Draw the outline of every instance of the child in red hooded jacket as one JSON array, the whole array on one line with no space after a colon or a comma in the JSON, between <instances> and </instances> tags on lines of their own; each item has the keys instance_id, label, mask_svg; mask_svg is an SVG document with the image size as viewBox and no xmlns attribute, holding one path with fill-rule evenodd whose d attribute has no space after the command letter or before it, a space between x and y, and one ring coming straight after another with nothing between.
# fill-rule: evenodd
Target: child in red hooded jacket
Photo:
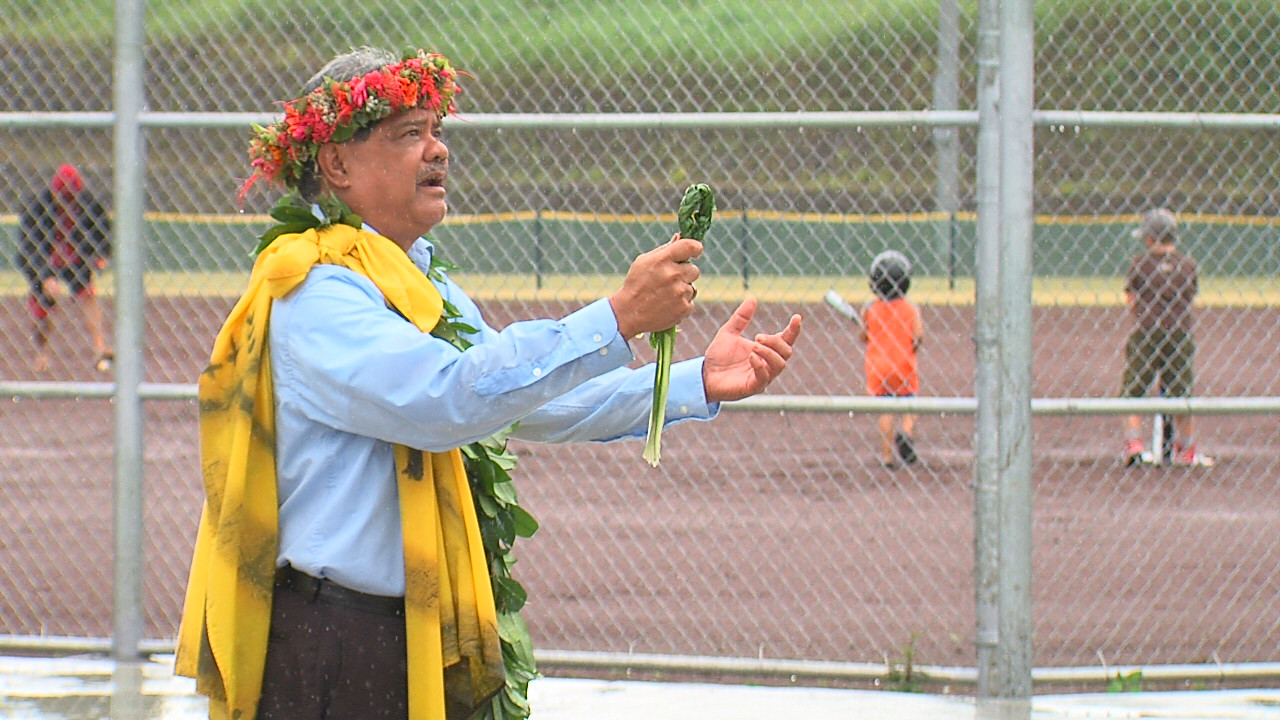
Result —
<instances>
[{"instance_id":1,"label":"child in red hooded jacket","mask_svg":"<svg viewBox=\"0 0 1280 720\"><path fill-rule=\"evenodd\" d=\"M49 370L49 341L53 330L52 319L58 297L65 292L74 298L81 311L85 329L93 346L96 369L100 372L110 371L114 355L104 339L102 314L94 284L94 273L105 268L110 252L108 213L100 202L87 190L82 176L75 166L63 163L55 172L48 186L34 195L23 209L19 219L20 233L16 264L27 280L29 288L28 306L33 319L36 350L32 368L39 374Z\"/></svg>"}]
</instances>

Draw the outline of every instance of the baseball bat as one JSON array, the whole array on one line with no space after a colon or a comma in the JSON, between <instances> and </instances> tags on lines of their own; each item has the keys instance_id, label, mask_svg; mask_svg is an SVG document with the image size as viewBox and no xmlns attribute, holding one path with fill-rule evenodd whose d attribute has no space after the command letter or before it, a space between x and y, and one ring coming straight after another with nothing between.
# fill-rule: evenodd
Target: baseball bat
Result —
<instances>
[{"instance_id":1,"label":"baseball bat","mask_svg":"<svg viewBox=\"0 0 1280 720\"><path fill-rule=\"evenodd\" d=\"M862 327L862 319L860 314L855 308L845 301L841 295L833 289L829 289L824 296L824 301L838 313L852 321L860 328Z\"/></svg>"}]
</instances>

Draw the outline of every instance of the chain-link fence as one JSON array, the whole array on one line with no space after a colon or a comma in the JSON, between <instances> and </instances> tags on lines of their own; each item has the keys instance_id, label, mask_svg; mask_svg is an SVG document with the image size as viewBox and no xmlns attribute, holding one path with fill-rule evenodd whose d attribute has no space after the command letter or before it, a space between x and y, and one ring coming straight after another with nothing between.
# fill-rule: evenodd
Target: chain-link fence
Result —
<instances>
[{"instance_id":1,"label":"chain-link fence","mask_svg":"<svg viewBox=\"0 0 1280 720\"><path fill-rule=\"evenodd\" d=\"M493 3L465 10L439 3L352 8L328 2L150 3L145 28L145 208L145 264L145 382L191 385L244 279L272 197L253 194L240 209L234 195L246 174L247 121L221 113L269 114L330 56L358 44L439 49L467 71L459 116L448 121L451 216L433 237L498 328L519 318L561 315L607 292L636 253L669 237L675 203L688 182L710 181L721 205L702 265L704 307L682 330L676 353L695 354L742 295L760 296L765 329L797 310L807 317L798 357L770 393L804 397L864 395L862 350L854 327L821 302L831 288L856 305L872 298L864 273L874 254L898 248L914 261L911 295L924 314L920 401L974 396L975 122L933 120L927 110L972 110L976 105L976 3L925 2ZM919 463L881 468L875 410L855 412L727 411L713 423L669 432L660 470L642 464L639 445L520 446L519 489L544 528L519 546L517 573L532 592L527 614L539 649L971 667L974 644L974 419L965 409L922 413L915 435ZM1130 235L1143 209L1167 205L1180 215L1179 247L1199 261L1194 395L1211 399L1275 398L1280 368L1274 352L1280 280L1276 120L1280 9L1268 2L1143 1L1108 5L1060 0L1036 3L1036 107L1065 121L1036 124L1034 169L1033 396L1073 401L1117 396L1130 326L1123 279L1141 243ZM0 189L0 378L9 389L0 410L0 546L8 579L0 585L0 635L100 638L111 634L114 406L88 384L106 380L74 286L40 309L17 267L20 215L63 162L77 166L86 187L112 206L112 4L21 0L0 7L0 161L6 181ZM1034 419L1034 642L1036 667L1279 662L1280 516L1271 501L1279 472L1274 412L1200 415L1193 440L1213 467L1123 466L1121 417L1067 412ZM193 399L145 402L145 637L174 637L201 497ZM95 278L108 342L115 322L115 265ZM47 368L37 368L36 316L50 319Z\"/></svg>"}]
</instances>

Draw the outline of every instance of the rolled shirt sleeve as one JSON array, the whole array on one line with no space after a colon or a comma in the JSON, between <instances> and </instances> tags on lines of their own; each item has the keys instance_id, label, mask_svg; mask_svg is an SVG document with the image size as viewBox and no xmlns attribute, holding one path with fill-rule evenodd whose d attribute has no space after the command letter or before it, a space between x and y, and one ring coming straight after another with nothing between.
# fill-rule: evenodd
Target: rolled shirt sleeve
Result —
<instances>
[{"instance_id":1,"label":"rolled shirt sleeve","mask_svg":"<svg viewBox=\"0 0 1280 720\"><path fill-rule=\"evenodd\" d=\"M539 442L600 441L642 436L646 429L653 382L653 366L635 369L626 366L634 359L626 340L620 336L609 301L601 299L559 320L518 321L498 332L483 322L475 305L450 282L442 290L463 315L462 321L478 329L465 353L438 338L422 332L386 306L377 288L366 278L344 268L318 265L298 289L275 303L272 315L271 352L280 404L335 429L436 452L467 444L520 421L515 437ZM667 412L669 422L713 417L719 408L706 404L699 359L673 365Z\"/></svg>"}]
</instances>

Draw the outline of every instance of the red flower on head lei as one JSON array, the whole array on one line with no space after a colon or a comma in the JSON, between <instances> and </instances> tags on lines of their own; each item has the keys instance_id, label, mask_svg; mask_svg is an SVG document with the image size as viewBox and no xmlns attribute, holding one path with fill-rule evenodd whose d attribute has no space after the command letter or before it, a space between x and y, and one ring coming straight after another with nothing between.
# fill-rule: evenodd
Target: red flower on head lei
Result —
<instances>
[{"instance_id":1,"label":"red flower on head lei","mask_svg":"<svg viewBox=\"0 0 1280 720\"><path fill-rule=\"evenodd\" d=\"M402 110L413 108L433 109L441 118L455 111L454 98L461 90L456 82L457 72L445 56L419 49L406 54L400 62L387 65L364 75L343 81L325 77L320 86L303 97L284 103L284 119L265 127L254 124L248 155L254 172L241 187L238 195L241 202L252 186L260 180L295 188L301 180L305 169L315 158L320 146L328 142L346 142L358 131Z\"/></svg>"}]
</instances>

